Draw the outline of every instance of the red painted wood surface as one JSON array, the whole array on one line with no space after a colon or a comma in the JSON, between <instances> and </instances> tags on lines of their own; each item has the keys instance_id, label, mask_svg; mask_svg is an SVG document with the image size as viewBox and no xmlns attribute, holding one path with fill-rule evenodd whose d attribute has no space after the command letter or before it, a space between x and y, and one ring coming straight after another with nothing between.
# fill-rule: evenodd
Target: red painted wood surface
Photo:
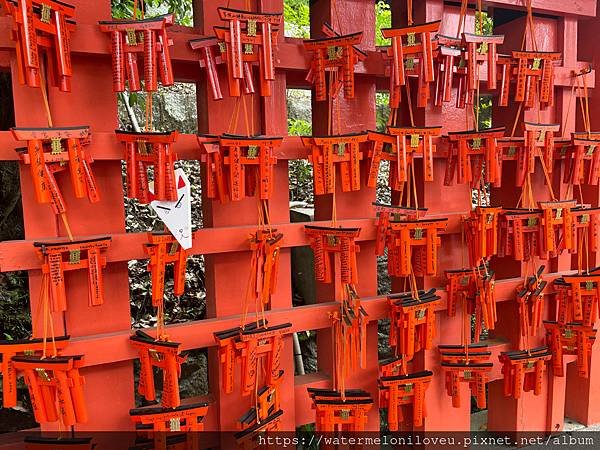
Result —
<instances>
[{"instance_id":1,"label":"red painted wood surface","mask_svg":"<svg viewBox=\"0 0 600 450\"><path fill-rule=\"evenodd\" d=\"M105 283L112 291L101 307L89 308L86 301L68 303L67 328L73 339L68 353L86 353L86 394L91 421L77 430L133 430L127 411L134 406L133 360L136 356L128 341L130 321L127 260L143 258L143 234L125 233L121 181L122 150L112 134L117 124L116 97L112 92L108 39L97 28L97 21L110 18L110 1L76 1L78 29L73 36L73 93L50 92L50 104L57 126L86 124L92 126L94 169L103 198L96 206L74 199L67 182L62 184L74 234L78 236L113 235ZM238 325L248 266L247 235L257 224L255 198L224 205L203 201L204 227L196 233L192 253L206 255L207 320L169 326L169 334L186 349L209 347L210 409L206 421L206 430L230 430L249 405L235 394L221 394L218 388L219 372L212 332ZM287 160L307 157L298 139L290 136L278 151L275 194L271 202L271 220L285 236L277 291L267 316L271 323L292 322L294 331L318 330L319 373L295 377L291 336L286 337L282 367L287 371L281 388L284 429L314 421L306 386L330 387L331 359L328 313L334 310L340 293L334 288L319 286L317 304L292 308L290 248L307 244L301 224L289 224ZM582 380L570 369L566 378L554 378L548 369L544 392L538 398L527 392L519 400L505 399L502 393L498 363L493 372L489 388L489 429L494 430L553 430L561 428L565 412L585 423L600 421L597 387L600 375L598 349L594 346L590 380ZM323 20L332 21L344 33L359 30L365 32L362 47L370 56L357 69L355 100L341 100L342 133L375 128L375 87L385 86L383 61L374 48L375 17L372 0L336 0L337 15L329 0L318 0L311 9L312 36L317 38ZM536 33L543 50L563 51L563 68L557 69L556 106L547 113L547 119L562 122L569 106L570 72L597 58L593 45L599 19L586 22L578 29L578 18L596 15L596 1L533 0L534 11L552 14L555 18L536 18ZM336 195L338 218L343 226L361 226L358 289L370 318L368 369L355 372L346 386L365 389L377 399L377 320L387 317L386 298L377 296L377 281L372 204L374 191L363 187L360 192ZM243 8L243 1L194 0L196 28L173 27L175 78L198 83L199 132L221 133L227 129L234 101L227 97L218 103L212 100L203 73L197 67L197 56L188 48L187 40L211 34L212 26L219 23L215 7L229 3L232 8ZM21 171L26 240L0 243L0 271L29 270L34 325L41 277L31 241L65 235L64 229L49 213L47 206L36 204L27 168ZM443 147L434 161L435 183L420 183L419 202L434 216L451 218L443 239L438 273L461 265L460 217L470 209L470 191L464 186L443 187ZM255 123L263 134L286 135L285 87L307 87L303 79L309 60L299 40L281 38L276 54L276 80L272 97L254 100ZM434 371L435 376L427 394L428 415L424 430L469 430L470 411L467 388L463 387L460 409L453 409L444 388L436 349L418 354L417 365ZM491 344L495 354L519 346L514 290L524 269L521 265L496 258L492 263L502 278L497 284L499 322ZM45 126L39 91L21 86L13 80L17 126ZM442 20L442 31L455 29L459 10L439 0L415 1L415 21ZM427 126L444 125L447 132L464 128L464 113L446 106L439 108L430 107L417 113L416 122ZM449 319L442 308L437 314L437 344L460 342L460 318ZM0 67L14 60L8 17L0 17ZM511 166L504 169L503 189L492 192L495 203L513 205L519 195L510 180ZM194 136L183 136L174 148L182 159L197 159L199 155ZM507 35L506 48L520 46L522 21L517 20L495 30ZM74 299L86 297L85 277L74 274L69 277L67 296ZM16 160L15 143L8 132L0 132L0 160ZM331 195L316 199L316 220L330 220L332 207ZM324 104L313 104L314 134L321 133L327 112ZM516 108L494 109L494 124L512 124ZM563 256L552 262L550 273L571 269L571 256ZM485 1L490 8L522 8L520 0ZM282 11L282 0L263 0L264 11ZM368 430L379 429L379 415L375 407L369 414ZM598 205L598 188L585 188L585 201ZM394 5L394 25L403 22L401 0ZM576 102L572 102L567 131L574 130ZM441 287L441 276L425 278L425 286ZM558 173L554 175L555 192L565 192ZM534 181L540 192L545 192L541 173ZM546 315L552 313L552 296L547 294ZM592 101L592 118L600 103Z\"/></svg>"}]
</instances>

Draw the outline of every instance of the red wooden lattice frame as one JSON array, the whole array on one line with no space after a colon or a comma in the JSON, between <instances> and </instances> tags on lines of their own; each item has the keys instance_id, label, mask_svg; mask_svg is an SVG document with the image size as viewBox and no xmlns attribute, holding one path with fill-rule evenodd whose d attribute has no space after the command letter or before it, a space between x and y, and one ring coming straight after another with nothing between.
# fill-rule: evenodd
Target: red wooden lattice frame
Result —
<instances>
[{"instance_id":1,"label":"red wooden lattice frame","mask_svg":"<svg viewBox=\"0 0 600 450\"><path fill-rule=\"evenodd\" d=\"M144 258L145 233L125 233L121 179L122 146L115 139L116 112L107 36L98 29L98 20L110 20L110 3L75 0L77 29L72 38L73 89L69 95L50 89L49 100L56 126L90 125L94 137L89 150L103 201L93 205L75 199L67 184L63 182L65 198L71 207L70 221L74 236L111 235L105 283L112 291L102 306L91 308L86 301L71 301L66 316L71 341L67 354L85 354L86 397L91 421L77 430L130 430L134 427L127 412L134 406L133 361L138 355L129 343L130 323L127 260ZM196 232L191 253L206 255L207 319L168 327L169 335L185 349L209 347L209 372L212 403L205 421L205 430L234 430L236 421L248 407L234 394L221 394L218 389L219 369L213 332L238 326L245 283L232 283L231 274L248 271L249 249L246 238L257 226L255 198L223 205L204 199L204 228ZM499 363L489 375L489 430L554 430L561 427L566 413L584 423L600 422L600 407L591 387L599 382L600 347L594 346L589 380L578 379L574 365L568 365L566 378L553 378L551 369L546 370L544 390L538 397L526 392L517 400L504 398ZM303 223L289 224L286 161L308 157L298 137L286 137L275 153L279 162L274 169L277 186L271 200L271 221L284 236L278 284L267 319L273 324L291 322L293 331L318 330L318 348L327 356L331 347L328 314L338 308L339 283L318 287L318 304L292 308L290 261L290 248L307 244ZM343 134L375 128L374 90L388 88L384 60L374 47L375 15L372 0L336 0L341 23L336 22L331 0L320 0L310 9L313 37L321 36L322 21L333 22L342 32L364 31L361 48L369 52L366 60L357 66L354 100L339 99L347 120L341 125ZM377 321L388 315L386 297L378 296L372 203L375 191L363 186L360 191L337 195L337 216L342 227L361 227L358 289L369 317L367 369L355 372L346 383L348 387L364 389L377 399ZM550 13L557 18L536 18L536 33L545 50L563 52L563 65L556 69L556 106L542 113L542 123L560 123L566 115L571 88L570 72L586 66L577 56L578 18L596 16L596 1L533 0L534 12ZM195 29L173 26L168 33L175 43L171 50L176 80L198 83L199 132L217 134L226 130L235 99L213 100L204 70L198 68L199 55L190 49L188 40L212 35L212 26L219 23L217 8L228 1L194 0ZM40 265L31 242L65 235L65 231L44 205L37 205L27 166L20 166L26 240L0 243L0 271L28 270L34 323L41 278ZM434 183L418 181L420 205L429 208L429 217L450 217L443 239L437 277L425 277L423 287L443 286L443 270L456 268L461 250L460 217L470 210L468 186L442 186L445 150L439 143L434 162ZM454 410L446 395L436 344L455 343L460 337L460 319L446 317L446 294L440 290L443 299L435 318L439 329L432 350L420 352L416 357L416 370L431 369L435 374L427 393L428 414L424 430L469 430L470 412L467 387L461 388L462 407ZM281 32L275 54L276 74L272 97L254 99L255 120L264 135L287 135L285 87L308 87L303 79L310 64L301 40L284 38ZM281 389L282 429L315 421L306 387L330 387L331 359L319 357L319 373L295 377L291 335L287 336L281 365L286 372ZM517 347L519 336L514 293L525 266L507 260L496 263L498 315L495 338L489 345L496 363L498 353ZM13 75L13 91L17 126L46 126L39 90L20 86ZM443 19L440 34L452 34L458 19L458 8L437 0L425 0L414 5L416 23ZM459 131L464 125L463 111L448 106L419 110L415 121L423 126L446 125L445 131ZM14 44L10 39L11 18L0 17L0 67L15 70ZM518 197L510 164L504 171L503 189L491 192L498 203L514 204ZM200 159L196 136L183 134L173 148L181 159ZM521 19L496 27L495 34L506 34L504 49L519 48L522 34L512 32L525 21ZM68 296L74 299L88 297L85 275L68 275ZM14 148L18 146L8 131L0 132L0 160L18 160ZM551 273L544 276L548 282L572 267L570 255L564 255L550 262ZM314 135L324 134L326 104L313 105ZM316 220L328 220L331 216L332 198L325 196L316 200ZM496 108L494 123L511 123L516 108ZM492 0L484 2L490 8L521 8L519 0ZM402 24L404 0L393 1L393 25ZM282 0L262 0L264 12L282 12ZM584 188L585 201L598 206L599 190L592 186ZM366 429L379 429L378 408L371 408ZM566 130L574 131L576 102L572 103ZM563 192L559 174L554 174L555 192ZM534 184L544 193L542 174L536 174ZM586 37L593 36L594 20L584 27ZM226 83L223 65L217 67L223 87ZM229 7L242 9L242 0L233 0ZM586 60L592 60L593 49L587 48ZM362 175L366 180L367 162L363 160ZM466 20L472 27L472 16Z\"/></svg>"}]
</instances>

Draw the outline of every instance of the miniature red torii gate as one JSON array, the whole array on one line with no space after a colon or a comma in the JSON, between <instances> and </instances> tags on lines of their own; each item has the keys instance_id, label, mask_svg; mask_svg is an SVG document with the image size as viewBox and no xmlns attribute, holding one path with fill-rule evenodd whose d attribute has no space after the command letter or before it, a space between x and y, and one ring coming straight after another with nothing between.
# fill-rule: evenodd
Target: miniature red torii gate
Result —
<instances>
[{"instance_id":1,"label":"miniature red torii gate","mask_svg":"<svg viewBox=\"0 0 600 450\"><path fill-rule=\"evenodd\" d=\"M75 195L65 186L65 199L72 207L71 227L75 236L113 236L103 283L112 289L102 305L91 311L86 302L71 302L65 316L69 334L77 340L67 346L68 354L86 353L84 368L89 421L75 430L97 429L130 430L134 427L128 415L134 396L132 361L137 355L127 342L130 332L129 292L126 259L143 258L139 235L125 235L121 177L122 146L114 139L116 108L108 44L97 24L99 20L110 20L110 2L75 1L77 25L71 43L74 55L72 94L50 93L50 106L57 124L87 123L94 137L89 151L95 159L94 171L103 199L96 204L74 201ZM256 226L256 199L246 199L224 205L205 200L206 228L197 232L193 254L212 253L207 264L207 321L168 327L175 342L181 342L183 349L210 346L209 369L211 375L220 375L211 333L237 325L231 317L240 313L240 305L229 300L242 297L244 286L230 281L232 273L248 269L240 250L249 250L231 242ZM581 381L569 366L564 379L547 378L548 390L537 397L526 391L516 402L517 408L530 408L524 423L505 413L514 401L505 399L499 373L491 372L488 399L490 430L520 429L527 426L554 430L556 422L561 425L565 410L586 424L600 420L600 412L591 389L598 376L592 369L589 379ZM338 221L345 226L363 228L361 252L356 255L360 274L359 289L369 316L367 370L356 372L346 384L377 397L377 319L384 297L376 297L376 273L373 219L365 216L374 198L374 191L363 186L359 191L337 195ZM319 289L318 304L292 309L289 247L308 244L306 240L294 236L305 224L289 224L287 166L278 163L274 168L277 184L270 202L271 222L290 236L282 252L277 292L271 301L277 323L292 322L294 331L319 329L319 347L327 349L327 313L337 307L329 302L340 292ZM364 31L361 49L367 51L367 59L355 81L355 100L343 100L344 110L355 121L341 124L341 133L354 133L375 128L375 107L370 94L384 75L383 63L373 47L374 19L372 1L337 0L337 9L341 13L343 32ZM198 55L188 49L188 40L211 35L213 25L221 25L215 6L227 6L225 1L194 0L197 24L204 24L204 36L185 30L186 40L174 35L172 54L176 80L194 80L200 87L201 109L199 131L216 134L227 131L229 98L215 104L204 70L198 69ZM41 276L31 241L65 236L64 227L35 202L33 186L27 182L29 168L21 166L26 242L0 242L0 271L29 270L31 292L39 292ZM546 18L537 33L556 37L558 48L543 48L549 52L563 51L563 67L557 67L556 98L568 99L571 89L567 74L579 65L576 53L577 17L596 15L595 0L581 1L575 9L547 0L535 1L536 11L551 12L557 19ZM328 387L331 362L321 361L319 375L294 377L291 336L285 335L281 367L288 375L283 379L280 422L282 430L315 421L306 387ZM280 32L272 97L264 102L262 112L253 111L264 135L274 136L287 134L284 102L287 74L308 69L302 44L284 40ZM469 210L468 186L443 187L444 149L440 147L433 158L433 182L417 188L429 215L458 216ZM419 363L435 372L426 398L446 398L436 345L449 342L459 334L460 320L446 317L440 309L443 332L438 334L432 349L419 354ZM214 387L214 399L204 420L206 430L235 430L236 422L248 409L235 396L222 394ZM515 282L509 279L520 276L522 264L507 265L498 275L498 317L495 336L518 341L518 333L501 320L512 312ZM47 126L42 110L32 109L40 93L20 84L15 72L13 87L17 127ZM462 400L460 409L452 409L450 400L438 408L428 408L425 430L469 429L469 402ZM426 287L441 286L440 272L452 267L452 255L460 250L458 227L451 225L442 238L438 276L424 277ZM415 14L423 23L443 19L455 24L459 11L439 0L427 0L416 5ZM449 115L438 108L419 113L428 125L443 124L446 132L464 129L464 123L453 123ZM173 146L181 159L199 159L195 137L184 136ZM307 156L298 139L286 138L276 158L283 160ZM517 196L508 163L502 174L509 180L491 194L499 203ZM14 144L8 132L0 132L0 160L15 160ZM87 288L84 270L67 288L67 295L86 297ZM333 1L319 1L313 12L335 24ZM316 218L330 218L331 199L317 199ZM558 123L566 117L567 102L563 100L548 109ZM0 57L7 51L14 59L14 45L6 33L0 33ZM322 133L324 105L316 105L314 113L314 134ZM366 429L379 429L379 414L375 406L367 414ZM502 124L502 117L514 118L516 107L496 110L494 120ZM265 12L281 12L282 0L264 0ZM595 185L584 192L585 200L597 207L598 189ZM557 271L570 268L570 256L564 253L556 261ZM518 48L517 37L504 32L506 48ZM585 36L593 35L595 21L580 26ZM565 128L574 131L575 114L573 109ZM511 350L507 344L489 347L495 352ZM587 48L581 59L592 60L593 49ZM536 173L535 186L543 188L544 179ZM534 112L526 111L526 120L537 122ZM8 30L6 19L1 17L0 30ZM597 360L598 346L592 347L592 358ZM216 71L223 77L225 68L218 64ZM496 8L511 1L495 0ZM91 346L91 341L102 341L102 347ZM242 7L242 1L232 1L232 7ZM32 309L35 320L36 302L32 296ZM107 410L104 398L114 399ZM320 29L322 24L314 19L314 29ZM78 41L78 33L90 39ZM600 108L592 99L592 111ZM57 329L63 329L57 316Z\"/></svg>"}]
</instances>

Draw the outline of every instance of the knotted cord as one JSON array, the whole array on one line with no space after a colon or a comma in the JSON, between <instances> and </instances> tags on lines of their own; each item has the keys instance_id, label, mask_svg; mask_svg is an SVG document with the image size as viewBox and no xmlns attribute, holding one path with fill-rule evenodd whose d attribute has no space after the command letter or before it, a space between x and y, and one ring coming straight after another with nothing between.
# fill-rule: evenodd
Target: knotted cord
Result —
<instances>
[{"instance_id":1,"label":"knotted cord","mask_svg":"<svg viewBox=\"0 0 600 450\"><path fill-rule=\"evenodd\" d=\"M48 125L51 129L53 126L53 121L50 108L48 95L48 91L46 79L45 70L44 58L41 56L39 61L40 67L39 74L40 72L40 88L41 92ZM70 241L74 240L70 225L67 217L66 212L62 212L57 215L59 215L64 225L68 237Z\"/></svg>"}]
</instances>

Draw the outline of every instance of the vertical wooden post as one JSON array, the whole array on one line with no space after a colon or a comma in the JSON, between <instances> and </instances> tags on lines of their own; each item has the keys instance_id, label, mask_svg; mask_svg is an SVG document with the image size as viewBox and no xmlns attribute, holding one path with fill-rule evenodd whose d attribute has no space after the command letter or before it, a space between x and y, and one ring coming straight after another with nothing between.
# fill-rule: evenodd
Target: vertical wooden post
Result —
<instances>
[{"instance_id":1,"label":"vertical wooden post","mask_svg":"<svg viewBox=\"0 0 600 450\"><path fill-rule=\"evenodd\" d=\"M248 252L206 256L207 318L216 318L240 314L250 267ZM255 134L285 135L287 131L285 92L285 74L277 73L272 97L262 100L256 94L251 105L249 96L245 100L248 114L254 114ZM214 101L206 87L206 83L202 82L198 93L199 133L219 134L224 132L245 133L244 115L241 111L237 129L228 130L231 114L237 100L226 95L223 100ZM216 400L214 407L220 431L236 430L236 421L251 407L249 399L240 399L236 390L231 394L221 394L219 385L220 371L215 349L211 348L209 352L210 389ZM257 199L253 197L241 201L224 204L204 198L203 203L204 227L214 227L240 225L258 225ZM293 391L294 369L291 335L283 340L285 346L281 368L286 371L281 388L282 398L281 407L284 411L282 418L282 429L294 429L294 398L284 393ZM285 161L279 161L275 169L275 181L278 187L269 203L271 223L289 223L289 214L287 180L287 165ZM276 293L272 301L272 308L291 308L291 279L289 250L284 250L281 254ZM195 3L196 25L202 25L206 34L211 34L213 26L222 24L217 15L217 6L227 6L225 1L218 5L211 1L202 0ZM283 12L282 0L271 0L262 4L265 12ZM227 86L225 67L218 67L222 86ZM244 10L244 1L232 1L229 7ZM231 282L232 273L239 277L235 284ZM293 316L288 319L293 323Z\"/></svg>"},{"instance_id":2,"label":"vertical wooden post","mask_svg":"<svg viewBox=\"0 0 600 450\"><path fill-rule=\"evenodd\" d=\"M51 87L48 92L54 126L90 125L92 132L111 132L118 126L115 95L112 91L112 73L108 59L103 65L100 59L82 58L73 54L73 70L75 74L71 93L62 93ZM103 305L91 308L87 301L87 276L84 271L67 275L68 307L65 320L68 334L74 337L127 330L131 328L129 303L120 301L129 297L128 269L126 263L110 263L104 271L105 285L111 286L111 295L106 297ZM98 234L123 233L125 229L123 198L120 161L95 161L93 168L102 198L100 203L93 204L75 198L67 176L60 174L58 178L68 209L67 214L74 236L80 237ZM86 379L85 397L90 419L89 424L76 426L76 430L123 430L132 428L127 413L134 403L133 365L131 361L88 367L81 370ZM21 183L26 239L53 239L66 236L63 225L59 224L48 205L36 204L28 168L21 165ZM17 127L47 127L41 91L18 84L13 55L13 90ZM78 27L96 26L98 20L110 19L110 2L87 2L75 0ZM41 279L39 271L30 271L31 308L34 330L39 335L41 331L41 319L37 314ZM63 334L63 318L55 317L57 334ZM111 413L107 415L106 398L111 398Z\"/></svg>"},{"instance_id":3,"label":"vertical wooden post","mask_svg":"<svg viewBox=\"0 0 600 450\"><path fill-rule=\"evenodd\" d=\"M276 80L273 85L272 96L261 98L262 112L262 134L269 136L287 136L287 128L286 73L275 71ZM294 430L296 425L295 414L295 402L294 395L289 394L294 391L294 375L295 371L292 335L287 335L284 339L284 351L282 355L281 367L285 372L285 377L280 387L281 399L281 408L284 412L282 419L282 430ZM275 168L276 187L273 198L269 203L270 216L272 223L290 223L288 164L286 160L280 160ZM277 291L272 299L271 309L292 308L291 263L291 249L284 249L281 254L277 285ZM262 12L283 12L283 0L263 0ZM279 42L283 42L283 23L279 31ZM293 323L293 313L288 319Z\"/></svg>"},{"instance_id":4,"label":"vertical wooden post","mask_svg":"<svg viewBox=\"0 0 600 450\"><path fill-rule=\"evenodd\" d=\"M347 0L318 0L311 4L311 38L323 37L321 27L325 21L331 23L340 34L362 31L363 37L360 48L364 50L374 50L375 11L373 2L358 2ZM357 76L354 99L345 99L342 92L334 102L334 130L338 123L337 111L339 107L341 121L339 128L341 133L359 132L368 129L375 129L375 84L373 79ZM337 219L363 218L372 216L372 208L371 204L375 197L374 189L365 188L364 184L358 192L342 193L338 183L336 190ZM346 383L346 387L364 389L370 392L374 399L377 398L377 321L373 321L368 326L367 346L370 350L367 359L367 369L357 371ZM376 261L373 242L362 242L357 257L359 272L358 294L362 296L376 295L377 287ZM317 350L319 357L319 371L332 375L331 336L330 330L320 330L317 335ZM327 102L315 102L313 93L313 135L327 135ZM315 220L331 220L333 195L324 195L315 198ZM340 300L341 292L331 287L320 284L317 290L317 302ZM369 413L368 430L379 430L379 413L374 407ZM366 166L364 162L361 166L362 180L366 175Z\"/></svg>"},{"instance_id":5,"label":"vertical wooden post","mask_svg":"<svg viewBox=\"0 0 600 450\"><path fill-rule=\"evenodd\" d=\"M438 344L461 344L461 332L463 328L462 311L453 318L448 317L444 310L436 314L437 333L434 348L423 353L424 369L434 371L434 378L427 393L428 411L424 429L430 431L470 430L470 392L467 385L461 383L461 408L454 408L445 388L445 377L439 363ZM425 182L421 175L417 175L420 205L428 209L428 214L468 214L471 208L471 190L467 184L444 186L445 158L439 158L443 147L439 145L437 150L438 158L434 158L434 182ZM468 265L468 256L465 252L459 229L457 233L445 234L441 236L442 244L438 251L439 259L437 276L424 278L423 283L425 288L445 286L444 270L455 269ZM430 104L426 109L419 109L415 120L417 126L444 126L443 134L452 131L462 131L473 125L467 123L465 118L466 110L455 109L455 99L451 103L445 104L441 109ZM416 20L427 22L442 20L440 33L452 36L456 34L459 17L459 8L445 5L443 1L433 0L421 4L414 2L415 10L413 14ZM466 31L474 25L473 15L469 14L466 19ZM416 174L422 174L422 161L417 161ZM412 82L412 93L416 92L416 82Z\"/></svg>"}]
</instances>

